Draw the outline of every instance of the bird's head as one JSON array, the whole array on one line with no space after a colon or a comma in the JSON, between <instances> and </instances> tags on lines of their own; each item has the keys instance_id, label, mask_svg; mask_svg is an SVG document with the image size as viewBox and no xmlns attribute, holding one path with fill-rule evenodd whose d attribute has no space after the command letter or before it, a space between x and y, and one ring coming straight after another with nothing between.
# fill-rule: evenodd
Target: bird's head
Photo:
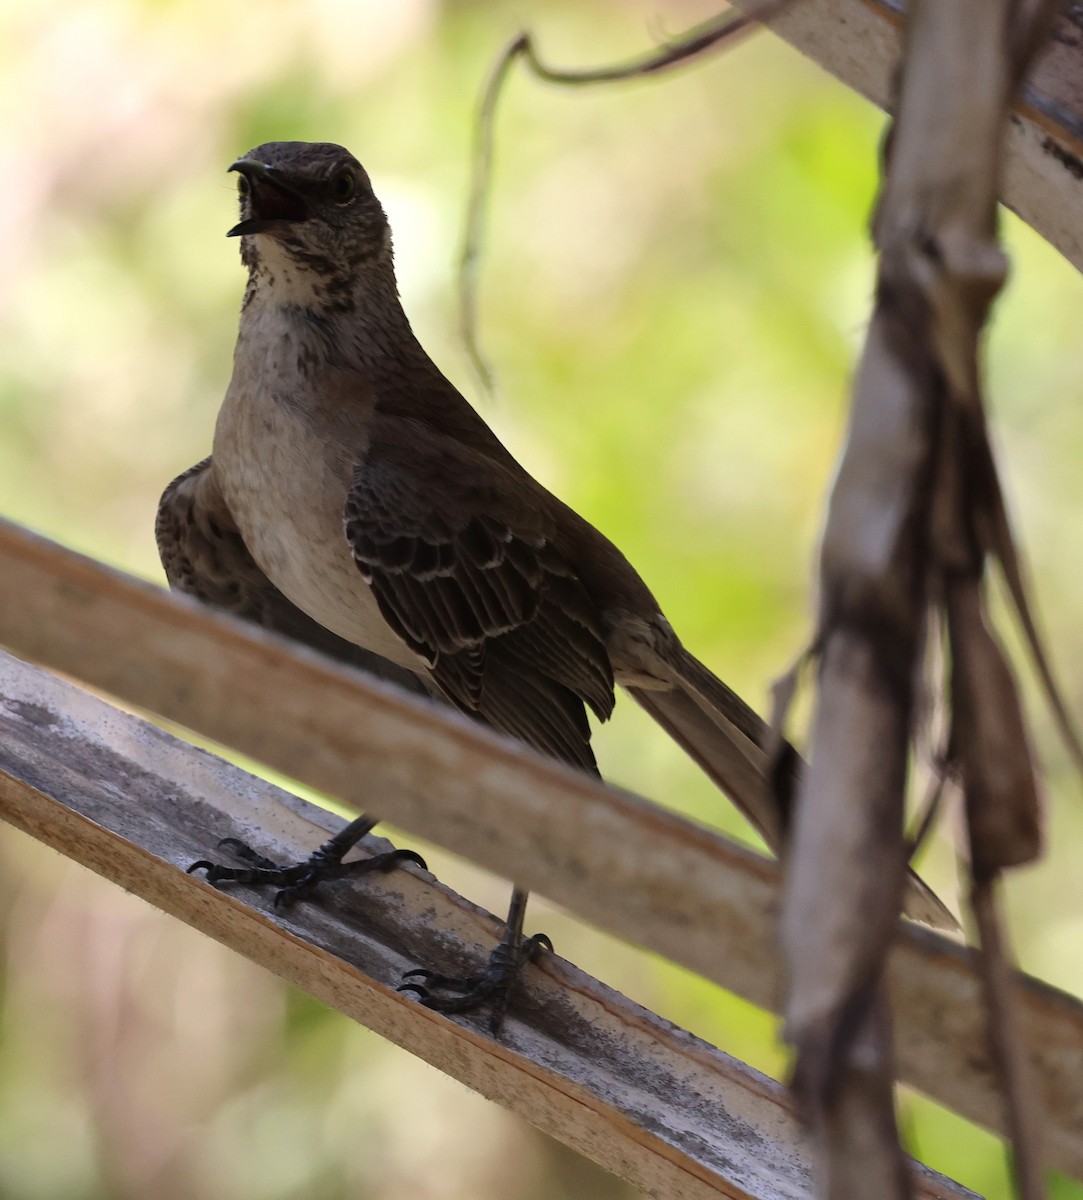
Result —
<instances>
[{"instance_id":1,"label":"bird's head","mask_svg":"<svg viewBox=\"0 0 1083 1200\"><path fill-rule=\"evenodd\" d=\"M228 167L237 173L241 220L227 235L242 237L242 259L255 275L264 274L275 289L324 300L346 304L368 276L383 276L391 270L391 237L386 215L374 194L366 171L348 151L332 143L278 142L257 146Z\"/></svg>"}]
</instances>

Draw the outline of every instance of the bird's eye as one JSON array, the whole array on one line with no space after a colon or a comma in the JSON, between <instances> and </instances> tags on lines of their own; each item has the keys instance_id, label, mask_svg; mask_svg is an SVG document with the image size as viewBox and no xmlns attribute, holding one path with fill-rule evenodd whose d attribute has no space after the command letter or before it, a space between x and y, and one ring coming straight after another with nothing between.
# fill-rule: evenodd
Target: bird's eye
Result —
<instances>
[{"instance_id":1,"label":"bird's eye","mask_svg":"<svg viewBox=\"0 0 1083 1200\"><path fill-rule=\"evenodd\" d=\"M237 174L237 192L242 197L247 196L250 190L250 186L248 178L242 174Z\"/></svg>"},{"instance_id":2,"label":"bird's eye","mask_svg":"<svg viewBox=\"0 0 1083 1200\"><path fill-rule=\"evenodd\" d=\"M338 174L332 181L332 190L337 201L342 202L350 199L356 190L357 182L356 177L352 172L347 170Z\"/></svg>"}]
</instances>

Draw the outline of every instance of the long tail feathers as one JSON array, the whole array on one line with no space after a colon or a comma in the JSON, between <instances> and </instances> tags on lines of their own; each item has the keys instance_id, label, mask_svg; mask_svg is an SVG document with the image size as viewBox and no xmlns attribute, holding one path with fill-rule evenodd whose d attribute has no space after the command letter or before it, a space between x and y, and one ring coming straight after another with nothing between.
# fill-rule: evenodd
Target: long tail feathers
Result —
<instances>
[{"instance_id":1,"label":"long tail feathers","mask_svg":"<svg viewBox=\"0 0 1083 1200\"><path fill-rule=\"evenodd\" d=\"M630 687L627 691L682 748L741 811L777 855L781 851L786 817L769 783L770 764L764 748L769 730L765 722L682 646L670 661L674 674L674 686L668 691ZM911 870L908 877L904 902L904 915L938 929L956 931L959 923L931 889ZM793 761L797 769L802 763L794 751Z\"/></svg>"},{"instance_id":2,"label":"long tail feathers","mask_svg":"<svg viewBox=\"0 0 1083 1200\"><path fill-rule=\"evenodd\" d=\"M768 760L763 750L731 725L713 719L692 694L676 687L666 691L629 688L629 693L734 803L757 830L776 854L781 847L781 830L777 806L767 786Z\"/></svg>"}]
</instances>

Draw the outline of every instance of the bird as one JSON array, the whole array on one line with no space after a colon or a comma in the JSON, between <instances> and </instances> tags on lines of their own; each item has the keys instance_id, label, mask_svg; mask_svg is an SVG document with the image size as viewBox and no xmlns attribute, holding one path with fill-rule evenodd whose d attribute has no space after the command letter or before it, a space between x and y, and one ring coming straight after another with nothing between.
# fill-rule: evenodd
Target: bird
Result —
<instances>
[{"instance_id":1,"label":"bird","mask_svg":"<svg viewBox=\"0 0 1083 1200\"><path fill-rule=\"evenodd\" d=\"M364 168L349 151L333 143L271 142L251 149L227 168L237 176L241 219L233 228L247 273L231 378L215 425L211 455L170 482L159 504L155 535L170 586L437 699L565 764L598 775L586 710L602 722L611 717L618 685L637 702L739 808L776 854L782 849L797 754L771 755L770 729L754 710L684 647L647 585L616 546L522 467L420 345L404 312L396 282L390 225ZM480 974L457 980L424 967L407 973L401 986L430 1007L451 1014L488 1006L493 1032L499 1029L516 976L549 940L542 934L524 937L527 890L515 883L502 935ZM232 840L243 867L197 862L212 883L232 880L276 885L281 903L306 895L325 880L422 859L403 849L345 864L343 857L376 822L362 815L301 863L281 867ZM946 909L913 874L910 910L933 925L945 923Z\"/></svg>"}]
</instances>

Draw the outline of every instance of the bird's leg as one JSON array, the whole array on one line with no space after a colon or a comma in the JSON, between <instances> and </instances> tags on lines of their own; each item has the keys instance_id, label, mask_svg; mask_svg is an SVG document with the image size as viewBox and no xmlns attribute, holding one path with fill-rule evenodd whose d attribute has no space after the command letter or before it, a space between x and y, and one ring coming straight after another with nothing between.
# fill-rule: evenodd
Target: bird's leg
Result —
<instances>
[{"instance_id":1,"label":"bird's leg","mask_svg":"<svg viewBox=\"0 0 1083 1200\"><path fill-rule=\"evenodd\" d=\"M523 967L534 958L540 947L552 950L552 943L545 934L539 933L524 939L522 933L528 894L526 890L514 888L503 936L492 952L483 974L461 978L450 977L425 969L418 969L407 972L398 991L413 991L425 1006L444 1013L458 1013L472 1010L486 1003L491 1005L489 1028L494 1034L498 1031L507 1008L512 987ZM434 990L457 994L435 995Z\"/></svg>"},{"instance_id":2,"label":"bird's leg","mask_svg":"<svg viewBox=\"0 0 1083 1200\"><path fill-rule=\"evenodd\" d=\"M219 848L229 848L235 857L248 865L243 867L229 867L202 860L190 865L187 873L204 870L209 883L234 882L243 884L278 886L273 902L276 908L286 907L294 901L308 896L322 883L347 877L388 870L402 862L409 861L427 869L424 861L415 851L398 849L345 863L342 858L377 824L377 819L361 815L317 849L308 859L292 865L282 866L266 858L238 839L226 838L218 843Z\"/></svg>"}]
</instances>

